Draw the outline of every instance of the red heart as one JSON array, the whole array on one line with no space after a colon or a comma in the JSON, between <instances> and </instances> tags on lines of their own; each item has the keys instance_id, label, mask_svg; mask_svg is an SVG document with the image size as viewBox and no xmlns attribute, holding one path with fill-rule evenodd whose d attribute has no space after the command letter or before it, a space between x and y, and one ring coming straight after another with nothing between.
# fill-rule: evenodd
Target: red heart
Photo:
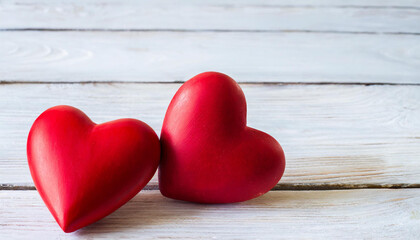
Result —
<instances>
[{"instance_id":1,"label":"red heart","mask_svg":"<svg viewBox=\"0 0 420 240\"><path fill-rule=\"evenodd\" d=\"M28 161L32 177L37 189L48 208L64 232L71 232L90 224L110 214L135 196L148 182L153 176L159 164L160 152L160 144L157 135L146 123L133 119L121 119L97 125L90 120L81 110L68 106L57 106L47 110L38 117L31 128L28 139L27 148Z\"/></svg>"},{"instance_id":2,"label":"red heart","mask_svg":"<svg viewBox=\"0 0 420 240\"><path fill-rule=\"evenodd\" d=\"M226 75L214 72L207 72L198 75L188 81L177 91L168 108L164 121L161 136L162 157L159 169L159 185L161 193L165 196L176 199L204 203L228 203L248 200L264 194L277 184L283 174L285 166L285 158L282 148L274 138L263 132L246 126L246 102L244 94L238 84L232 79Z\"/></svg>"}]
</instances>

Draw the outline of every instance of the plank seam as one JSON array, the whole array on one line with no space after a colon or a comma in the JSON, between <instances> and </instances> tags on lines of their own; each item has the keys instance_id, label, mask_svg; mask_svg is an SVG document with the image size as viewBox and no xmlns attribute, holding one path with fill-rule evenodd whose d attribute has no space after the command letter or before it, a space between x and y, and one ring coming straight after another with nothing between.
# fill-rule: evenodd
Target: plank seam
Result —
<instances>
[{"instance_id":1,"label":"plank seam","mask_svg":"<svg viewBox=\"0 0 420 240\"><path fill-rule=\"evenodd\" d=\"M82 85L85 84L182 84L186 82L181 80L167 81L116 81L112 80L108 81L32 81L10 80L0 80L0 85L28 84L78 84ZM361 85L365 86L378 85L406 86L420 86L420 83L391 83L383 82L321 82L283 82L279 81L275 82L265 82L249 81L245 82L241 81L236 81L242 85Z\"/></svg>"},{"instance_id":2,"label":"plank seam","mask_svg":"<svg viewBox=\"0 0 420 240\"><path fill-rule=\"evenodd\" d=\"M127 29L115 28L111 29L101 28L87 28L83 29L73 28L1 28L0 31L15 32L27 31L50 32L158 32L199 33L207 32L228 33L300 33L323 34L351 34L374 35L410 35L419 36L420 32L384 32L362 31L343 31L325 30L327 31L319 30L310 30L288 29L271 30L257 29L166 29L162 28L150 29Z\"/></svg>"},{"instance_id":3,"label":"plank seam","mask_svg":"<svg viewBox=\"0 0 420 240\"><path fill-rule=\"evenodd\" d=\"M340 190L363 189L399 189L420 188L420 184L413 184L399 183L397 184L278 184L270 191L303 191L314 190L312 191L321 190L323 191L328 190ZM11 184L0 184L0 190L36 190L35 186L26 186ZM143 190L159 190L159 186L156 184L152 184L144 187Z\"/></svg>"}]
</instances>

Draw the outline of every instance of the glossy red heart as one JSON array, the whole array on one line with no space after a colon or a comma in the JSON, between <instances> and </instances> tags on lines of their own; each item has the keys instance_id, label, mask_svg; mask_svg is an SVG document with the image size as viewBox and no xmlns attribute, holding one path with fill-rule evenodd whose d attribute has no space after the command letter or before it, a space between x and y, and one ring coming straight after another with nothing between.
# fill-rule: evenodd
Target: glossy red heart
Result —
<instances>
[{"instance_id":1,"label":"glossy red heart","mask_svg":"<svg viewBox=\"0 0 420 240\"><path fill-rule=\"evenodd\" d=\"M140 121L132 119L121 119L97 125L88 118L81 110L68 106L56 106L45 111L35 121L30 131L27 144L28 161L32 177L37 189L48 208L64 232L71 232L90 224L108 215L123 205L138 193L149 181L153 176L158 166L160 157L160 144L156 133L146 124Z\"/></svg>"},{"instance_id":2,"label":"glossy red heart","mask_svg":"<svg viewBox=\"0 0 420 240\"><path fill-rule=\"evenodd\" d=\"M282 176L285 168L285 158L282 148L274 138L263 132L246 126L246 102L245 97L239 85L227 75L214 72L207 72L198 75L183 84L172 100L167 110L161 134L162 159L159 168L159 185L161 193L165 196L176 199L204 203L228 203L248 200L259 196L265 193L275 186Z\"/></svg>"}]
</instances>

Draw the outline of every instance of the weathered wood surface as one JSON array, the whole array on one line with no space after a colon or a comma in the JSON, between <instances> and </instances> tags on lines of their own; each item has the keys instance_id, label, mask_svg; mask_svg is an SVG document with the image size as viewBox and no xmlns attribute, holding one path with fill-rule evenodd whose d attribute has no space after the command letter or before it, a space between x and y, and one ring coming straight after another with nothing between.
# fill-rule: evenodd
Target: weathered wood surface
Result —
<instances>
[{"instance_id":1,"label":"weathered wood surface","mask_svg":"<svg viewBox=\"0 0 420 240\"><path fill-rule=\"evenodd\" d=\"M0 29L51 29L130 30L172 30L183 31L187 30L257 31L323 31L346 32L397 33L420 33L420 1L391 1L387 2L371 1L268 1L262 2L258 0L246 1L173 1L169 0L159 1L126 1L104 0L78 1L20 1L1 1L0 10Z\"/></svg>"},{"instance_id":2,"label":"weathered wood surface","mask_svg":"<svg viewBox=\"0 0 420 240\"><path fill-rule=\"evenodd\" d=\"M104 81L170 82L187 80L194 74L210 70L228 73L240 82L328 82L401 83L420 83L420 57L419 36L407 35L391 35L288 33L210 32L52 32L24 31L22 32L0 32L0 81L39 82L52 81L57 82Z\"/></svg>"},{"instance_id":3,"label":"weathered wood surface","mask_svg":"<svg viewBox=\"0 0 420 240\"><path fill-rule=\"evenodd\" d=\"M420 234L420 189L383 190L307 191L275 191L253 200L237 204L213 205L196 204L171 200L164 197L157 191L143 191L124 206L106 218L74 233L66 234L62 232L45 206L36 191L0 191L0 239L18 238L45 239L117 239L238 239L403 239L417 239Z\"/></svg>"},{"instance_id":4,"label":"weathered wood surface","mask_svg":"<svg viewBox=\"0 0 420 240\"><path fill-rule=\"evenodd\" d=\"M293 184L420 184L420 163L419 159L420 139L420 86L386 86L334 85L267 85L241 84L248 101L248 125L272 134L282 145L286 154L287 165L282 184ZM26 138L32 123L41 112L54 105L67 104L80 108L98 123L126 117L136 118L150 124L159 135L165 111L180 84L4 84L0 85L0 182L13 184L19 186L32 186L26 160ZM156 185L156 178L150 183Z\"/></svg>"},{"instance_id":5,"label":"weathered wood surface","mask_svg":"<svg viewBox=\"0 0 420 240\"><path fill-rule=\"evenodd\" d=\"M0 1L0 239L124 239L339 239L419 239L420 232L420 1L416 0L274 0L270 1L252 0L237 1L231 0L176 1L166 0L137 1L97 0L76 1L24 0ZM31 124L42 111L54 105L67 104L83 109L96 123L124 117L138 118L151 125L159 135L164 114L171 98L180 85L167 83L187 80L195 74L209 70L225 72L241 82L248 101L248 125L270 133L281 143L286 153L287 165L285 175L275 189L310 189L319 191L272 191L259 198L239 204L201 205L165 199L157 190L142 192L120 209L101 221L71 234L62 233L35 190L20 191L16 189L34 189L26 161L26 138ZM409 189L376 189L330 190L336 188L379 188L411 187ZM157 189L157 179L153 178L146 189Z\"/></svg>"}]
</instances>

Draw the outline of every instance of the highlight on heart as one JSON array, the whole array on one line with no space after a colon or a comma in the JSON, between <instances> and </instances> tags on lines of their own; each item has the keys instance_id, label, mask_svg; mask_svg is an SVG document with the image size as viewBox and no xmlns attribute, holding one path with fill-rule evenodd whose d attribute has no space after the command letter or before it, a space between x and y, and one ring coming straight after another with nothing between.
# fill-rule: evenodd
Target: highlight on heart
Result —
<instances>
[{"instance_id":1,"label":"highlight on heart","mask_svg":"<svg viewBox=\"0 0 420 240\"><path fill-rule=\"evenodd\" d=\"M262 195L274 187L282 177L285 169L285 155L279 143L269 134L247 126L247 107L244 93L238 84L227 75L216 72L204 72L187 81L178 89L170 103L163 120L160 140L152 128L142 121L134 119L121 119L99 124L94 123L87 115L77 108L63 105L50 108L43 112L34 122L29 133L27 143L27 153L28 163L33 181L42 199L57 222L64 232L72 232L104 218L126 203L143 189L159 168L159 191L166 197L190 202L207 203L231 203L249 200Z\"/></svg>"}]
</instances>

